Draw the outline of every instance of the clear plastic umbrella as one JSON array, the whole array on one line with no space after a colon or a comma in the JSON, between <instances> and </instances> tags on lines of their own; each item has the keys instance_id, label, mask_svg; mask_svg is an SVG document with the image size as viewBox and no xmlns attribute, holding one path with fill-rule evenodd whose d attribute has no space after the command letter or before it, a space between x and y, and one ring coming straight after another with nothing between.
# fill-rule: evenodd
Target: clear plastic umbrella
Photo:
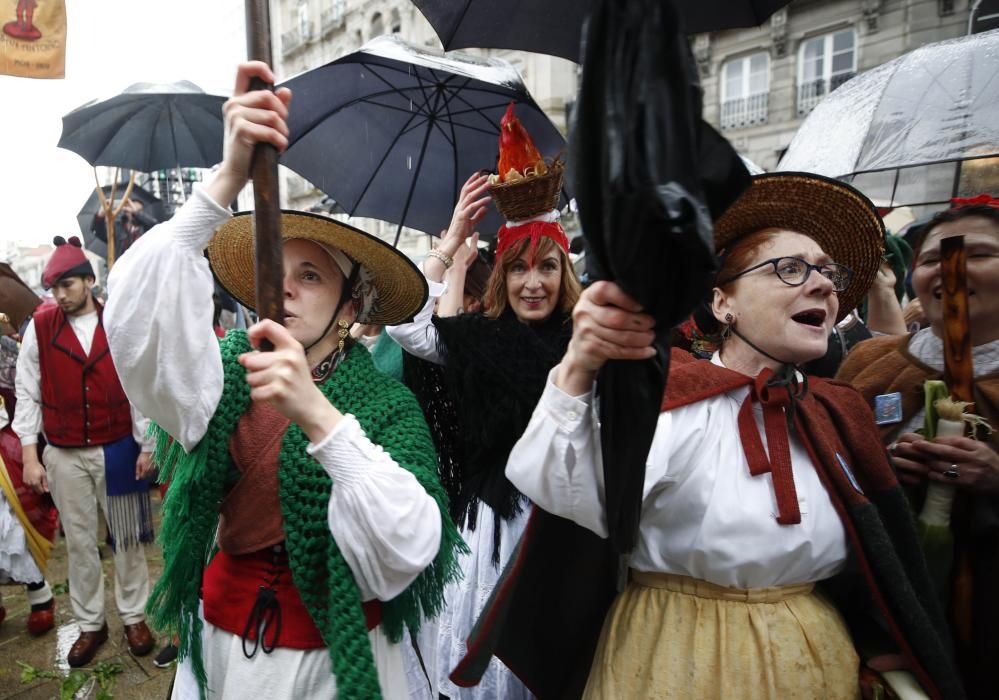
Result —
<instances>
[{"instance_id":1,"label":"clear plastic umbrella","mask_svg":"<svg viewBox=\"0 0 999 700\"><path fill-rule=\"evenodd\" d=\"M843 179L887 206L945 205L952 197L999 191L999 29L990 32L927 45L853 78L822 101L804 121L777 170L806 171Z\"/></svg>"}]
</instances>

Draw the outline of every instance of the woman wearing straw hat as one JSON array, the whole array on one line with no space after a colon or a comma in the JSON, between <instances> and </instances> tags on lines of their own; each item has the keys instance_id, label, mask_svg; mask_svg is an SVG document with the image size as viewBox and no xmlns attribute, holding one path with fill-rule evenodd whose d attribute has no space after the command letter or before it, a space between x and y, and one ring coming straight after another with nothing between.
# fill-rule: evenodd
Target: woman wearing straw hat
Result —
<instances>
[{"instance_id":1,"label":"woman wearing straw hat","mask_svg":"<svg viewBox=\"0 0 999 700\"><path fill-rule=\"evenodd\" d=\"M863 297L877 272L883 229L875 208L862 195L842 183L800 173L763 174L716 224L716 246L723 260L713 294L712 313L725 330L720 351L708 362L674 350L660 421L648 458L638 546L630 559L630 580L607 614L584 697L605 699L646 697L857 698L862 690L857 676L872 653L877 670L904 669L933 697L962 698L946 638L945 623L935 601L903 495L880 449L872 413L853 389L801 374L797 367L824 354L830 327ZM602 489L603 467L592 395L595 373L606 360L651 358L652 320L614 284L600 282L585 291L574 312L574 336L560 365L553 370L529 427L511 453L506 475L539 506L606 537ZM884 627L869 623L864 606L870 600ZM869 646L857 646L860 632ZM822 582L827 598L815 589Z\"/></svg>"},{"instance_id":2,"label":"woman wearing straw hat","mask_svg":"<svg viewBox=\"0 0 999 700\"><path fill-rule=\"evenodd\" d=\"M288 90L247 92L251 77L274 82L268 66L255 62L240 66L233 98L226 105L226 157L213 179L170 220L142 237L115 266L106 318L111 350L128 396L148 410L158 429L157 463L172 480L163 511L164 571L149 604L159 626L179 631L181 660L173 697L207 697L337 698L409 697L398 639L440 608L444 586L456 575L455 554L462 544L446 513L446 498L437 480L433 445L418 405L406 388L375 369L366 350L348 338L351 323L398 323L420 309L427 291L419 271L397 251L365 233L323 217L293 212L283 213L285 327L267 320L217 341L211 325L212 269L230 295L252 308L254 293L253 242L249 215L231 216L221 203L231 202L246 182L253 146L260 141L286 147ZM252 350L265 338L275 345L272 353Z\"/></svg>"},{"instance_id":3,"label":"woman wearing straw hat","mask_svg":"<svg viewBox=\"0 0 999 700\"><path fill-rule=\"evenodd\" d=\"M456 409L452 412L431 400L423 406L439 446L442 480L450 496L450 511L471 551L461 558L463 578L449 586L436 634L430 624L421 639L434 693L453 700L517 700L533 696L511 671L494 659L476 688L459 688L447 678L465 652L465 640L525 527L530 505L504 475L509 450L522 433L542 391L546 375L565 350L571 333L570 312L580 293L580 285L568 254L568 240L549 199L521 200L521 215L532 214L533 221L516 221L502 227L498 234L495 264L486 284L485 311L448 317L433 317L433 298L410 324L389 328L389 333L411 354L442 367L447 396ZM486 175L475 174L464 184L449 228L423 265L434 297L446 291L441 281L469 239L475 242L474 228L484 215L493 190ZM450 416L457 417L457 425L439 425ZM419 377L410 377L417 386L427 386ZM561 187L553 186L556 202ZM560 169L552 174L561 181Z\"/></svg>"}]
</instances>

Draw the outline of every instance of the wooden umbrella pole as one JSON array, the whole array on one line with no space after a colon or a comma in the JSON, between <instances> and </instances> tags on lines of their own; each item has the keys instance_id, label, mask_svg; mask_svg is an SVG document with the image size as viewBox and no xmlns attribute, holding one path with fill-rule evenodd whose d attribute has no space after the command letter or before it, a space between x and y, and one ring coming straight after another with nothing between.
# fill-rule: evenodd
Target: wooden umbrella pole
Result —
<instances>
[{"instance_id":1,"label":"wooden umbrella pole","mask_svg":"<svg viewBox=\"0 0 999 700\"><path fill-rule=\"evenodd\" d=\"M278 172L278 154L276 148L269 144L256 144L251 168L254 196L253 228L255 240L256 308L259 318L271 319L283 324L283 273L281 223ZM252 60L260 60L270 64L272 56L269 8L266 0L245 0L248 57ZM274 89L269 85L258 79L251 81L250 89ZM268 342L262 350L273 349Z\"/></svg>"},{"instance_id":2,"label":"wooden umbrella pole","mask_svg":"<svg viewBox=\"0 0 999 700\"><path fill-rule=\"evenodd\" d=\"M953 399L974 403L974 376L966 272L966 255L963 236L953 236L941 240L941 267L943 299L945 382ZM968 510L969 503L964 499L958 498L952 520L955 532L955 555L949 612L959 652L969 650L973 637L973 611L974 581L971 568L970 554L966 545Z\"/></svg>"}]
</instances>

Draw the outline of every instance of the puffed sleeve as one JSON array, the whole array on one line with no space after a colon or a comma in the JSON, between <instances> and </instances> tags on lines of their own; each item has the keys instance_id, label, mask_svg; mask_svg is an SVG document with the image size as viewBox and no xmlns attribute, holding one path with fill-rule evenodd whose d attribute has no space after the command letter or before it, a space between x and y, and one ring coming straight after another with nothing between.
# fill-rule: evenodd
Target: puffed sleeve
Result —
<instances>
[{"instance_id":1,"label":"puffed sleeve","mask_svg":"<svg viewBox=\"0 0 999 700\"><path fill-rule=\"evenodd\" d=\"M359 587L364 600L375 598L386 601L396 597L435 559L441 544L441 513L436 502L410 472L400 467L384 449L370 441L355 418L348 413L320 443L308 445L308 451L326 470L333 482L328 511L329 528Z\"/></svg>"},{"instance_id":2,"label":"puffed sleeve","mask_svg":"<svg viewBox=\"0 0 999 700\"><path fill-rule=\"evenodd\" d=\"M428 278L429 296L423 308L416 314L411 322L394 326L387 326L386 330L391 338L397 342L406 352L419 358L440 365L445 364L437 349L437 330L432 321L435 303L447 291L447 284L443 282L436 282Z\"/></svg>"},{"instance_id":3,"label":"puffed sleeve","mask_svg":"<svg viewBox=\"0 0 999 700\"><path fill-rule=\"evenodd\" d=\"M172 219L157 226L137 240L116 263L108 278L109 297L103 320L112 357L127 396L138 412L156 423L190 451L202 438L221 398L223 379L221 356L212 324L214 282L203 252L218 226L231 215L199 188Z\"/></svg>"}]
</instances>

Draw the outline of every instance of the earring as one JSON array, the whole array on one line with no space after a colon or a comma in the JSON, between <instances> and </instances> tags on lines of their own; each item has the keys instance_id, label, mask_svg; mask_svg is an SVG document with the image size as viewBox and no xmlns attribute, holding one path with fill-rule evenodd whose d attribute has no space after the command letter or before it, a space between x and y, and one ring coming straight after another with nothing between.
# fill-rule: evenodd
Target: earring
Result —
<instances>
[{"instance_id":1,"label":"earring","mask_svg":"<svg viewBox=\"0 0 999 700\"><path fill-rule=\"evenodd\" d=\"M342 352L344 348L346 339L349 334L349 323L345 320L341 319L337 321L338 329L337 333L339 337L338 348L338 352Z\"/></svg>"},{"instance_id":2,"label":"earring","mask_svg":"<svg viewBox=\"0 0 999 700\"><path fill-rule=\"evenodd\" d=\"M725 318L725 324L721 331L720 337L724 341L728 340L731 336L735 320L735 318L732 313L726 313Z\"/></svg>"}]
</instances>

